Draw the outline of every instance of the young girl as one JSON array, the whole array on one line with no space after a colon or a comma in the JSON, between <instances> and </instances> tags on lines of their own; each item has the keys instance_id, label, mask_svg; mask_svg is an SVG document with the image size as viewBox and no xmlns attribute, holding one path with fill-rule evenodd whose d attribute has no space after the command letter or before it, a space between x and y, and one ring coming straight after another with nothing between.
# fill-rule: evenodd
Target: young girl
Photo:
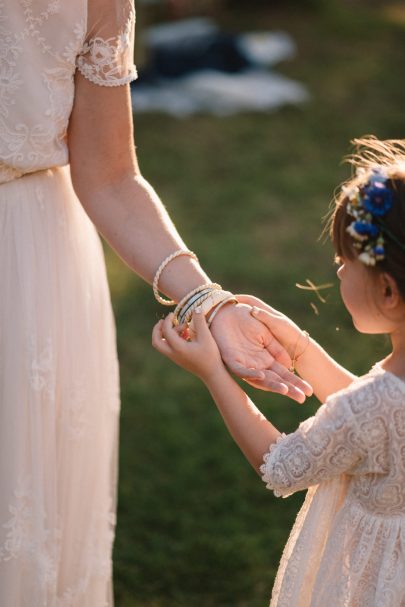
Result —
<instances>
[{"instance_id":1,"label":"young girl","mask_svg":"<svg viewBox=\"0 0 405 607\"><path fill-rule=\"evenodd\" d=\"M265 323L290 353L295 369L313 388L322 405L315 416L305 420L293 434L281 434L261 413L227 372L201 312L194 315L195 338L187 342L179 336L170 316L156 325L153 334L153 345L176 363L200 377L209 389L230 432L249 461L275 495L285 497L299 490L309 489L283 554L272 595L271 607L405 607L405 142L383 142L368 138L357 141L357 153L352 159L358 173L344 186L336 202L331 225L331 235L337 255L341 295L358 331L371 334L386 333L392 340L392 353L361 377L356 377L340 366L311 338L288 318L255 298L240 296L239 300L252 307L251 313Z\"/></svg>"}]
</instances>

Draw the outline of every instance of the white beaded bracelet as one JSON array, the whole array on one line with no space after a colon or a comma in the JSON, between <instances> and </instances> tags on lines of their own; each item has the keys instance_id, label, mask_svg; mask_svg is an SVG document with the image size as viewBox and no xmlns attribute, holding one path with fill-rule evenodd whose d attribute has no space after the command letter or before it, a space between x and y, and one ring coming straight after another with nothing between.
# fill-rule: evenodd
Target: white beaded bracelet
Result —
<instances>
[{"instance_id":1,"label":"white beaded bracelet","mask_svg":"<svg viewBox=\"0 0 405 607\"><path fill-rule=\"evenodd\" d=\"M180 311L178 317L179 324L183 324L185 319L188 315L191 309L196 307L201 302L204 297L211 294L213 290L212 288L208 288L201 291L189 298Z\"/></svg>"},{"instance_id":2,"label":"white beaded bracelet","mask_svg":"<svg viewBox=\"0 0 405 607\"><path fill-rule=\"evenodd\" d=\"M222 302L227 299L233 298L234 296L231 292L227 291L219 290L221 291L213 291L204 301L193 306L193 308L188 315L186 321L188 322L190 329L194 329L193 317L192 319L193 313L198 306L203 314L207 314L213 308L218 305Z\"/></svg>"},{"instance_id":3,"label":"white beaded bracelet","mask_svg":"<svg viewBox=\"0 0 405 607\"><path fill-rule=\"evenodd\" d=\"M154 277L153 282L153 290L156 300L163 305L168 306L175 305L177 301L162 298L159 293L158 289L158 285L160 277L162 273L165 268L171 261L180 256L184 255L194 258L198 263L198 256L193 252L188 250L180 249L175 252L164 259L164 260L159 267Z\"/></svg>"},{"instance_id":4,"label":"white beaded bracelet","mask_svg":"<svg viewBox=\"0 0 405 607\"><path fill-rule=\"evenodd\" d=\"M215 317L221 308L227 304L228 303L233 303L237 305L238 301L234 295L230 295L230 296L226 298L222 301L219 303L210 316L207 321L208 327L210 327Z\"/></svg>"},{"instance_id":5,"label":"white beaded bracelet","mask_svg":"<svg viewBox=\"0 0 405 607\"><path fill-rule=\"evenodd\" d=\"M213 301L213 297L214 293L219 294L223 292L218 290L219 291L212 291L204 295L188 308L187 313L179 317L179 324L189 324L192 319L194 311L199 307L203 310L205 302L209 303L205 305L206 311L209 311L212 307L216 305Z\"/></svg>"},{"instance_id":6,"label":"white beaded bracelet","mask_svg":"<svg viewBox=\"0 0 405 607\"><path fill-rule=\"evenodd\" d=\"M221 284L213 283L209 283L207 284L203 284L193 290L184 297L177 305L174 311L173 325L179 324L179 317L183 308L193 296L200 292L205 290L210 289L211 291L222 290Z\"/></svg>"}]
</instances>

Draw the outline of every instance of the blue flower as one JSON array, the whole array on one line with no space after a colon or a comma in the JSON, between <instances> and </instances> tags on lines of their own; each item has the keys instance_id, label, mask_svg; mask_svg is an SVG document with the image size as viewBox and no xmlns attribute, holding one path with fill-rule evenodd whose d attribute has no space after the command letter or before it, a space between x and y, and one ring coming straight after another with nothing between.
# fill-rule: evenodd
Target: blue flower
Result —
<instances>
[{"instance_id":1,"label":"blue flower","mask_svg":"<svg viewBox=\"0 0 405 607\"><path fill-rule=\"evenodd\" d=\"M393 201L392 192L393 191L380 182L375 182L365 188L364 187L362 198L364 208L374 216L384 216L392 207Z\"/></svg>"},{"instance_id":2,"label":"blue flower","mask_svg":"<svg viewBox=\"0 0 405 607\"><path fill-rule=\"evenodd\" d=\"M356 221L353 225L354 230L360 235L368 236L369 237L374 238L378 236L379 232L379 231L378 227L371 223L362 222L360 221Z\"/></svg>"}]
</instances>

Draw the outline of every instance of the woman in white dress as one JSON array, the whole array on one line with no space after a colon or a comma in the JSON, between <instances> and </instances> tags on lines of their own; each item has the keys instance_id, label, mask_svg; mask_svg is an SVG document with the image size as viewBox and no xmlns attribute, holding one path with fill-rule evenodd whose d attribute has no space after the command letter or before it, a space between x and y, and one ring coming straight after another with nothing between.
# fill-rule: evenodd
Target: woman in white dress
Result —
<instances>
[{"instance_id":1,"label":"woman in white dress","mask_svg":"<svg viewBox=\"0 0 405 607\"><path fill-rule=\"evenodd\" d=\"M119 384L114 323L98 229L134 271L151 283L160 262L176 250L186 248L153 189L140 175L134 152L129 84L137 75L133 64L134 8L130 0L0 0L0 536L0 607L111 607L111 552L114 535ZM211 328L228 366L241 376L256 377L249 367L263 369L266 388L285 392L300 401L307 387L273 360L271 334L240 305L223 305ZM173 260L162 273L159 287L176 301L209 279L194 258L181 256Z\"/></svg>"}]
</instances>

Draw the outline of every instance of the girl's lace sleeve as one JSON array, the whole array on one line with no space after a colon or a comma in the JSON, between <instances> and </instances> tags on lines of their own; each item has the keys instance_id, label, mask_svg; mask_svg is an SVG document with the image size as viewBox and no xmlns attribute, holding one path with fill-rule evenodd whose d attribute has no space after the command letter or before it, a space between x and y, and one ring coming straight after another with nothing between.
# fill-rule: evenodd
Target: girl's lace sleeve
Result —
<instances>
[{"instance_id":1,"label":"girl's lace sleeve","mask_svg":"<svg viewBox=\"0 0 405 607\"><path fill-rule=\"evenodd\" d=\"M350 407L350 400L342 393L327 400L314 416L301 423L296 432L286 435L282 435L264 456L264 463L261 467L262 479L268 488L274 491L275 495L285 497L299 490L305 489L343 473L348 473L361 463L366 457L367 453L366 446L361 437L362 433L359 420Z\"/></svg>"},{"instance_id":2,"label":"girl's lace sleeve","mask_svg":"<svg viewBox=\"0 0 405 607\"><path fill-rule=\"evenodd\" d=\"M136 79L137 73L133 60L134 50L135 13L133 0L88 0L88 13L87 34L81 50L76 59L76 67L84 77L96 84L109 87L123 85Z\"/></svg>"}]
</instances>

